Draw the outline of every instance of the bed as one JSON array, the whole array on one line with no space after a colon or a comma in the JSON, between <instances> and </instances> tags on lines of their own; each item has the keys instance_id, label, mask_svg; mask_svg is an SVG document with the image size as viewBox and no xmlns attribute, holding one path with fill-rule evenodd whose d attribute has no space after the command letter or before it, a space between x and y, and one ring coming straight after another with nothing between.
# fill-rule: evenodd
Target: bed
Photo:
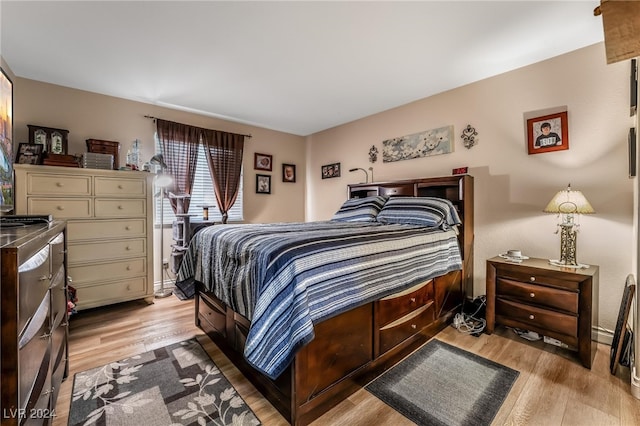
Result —
<instances>
[{"instance_id":1,"label":"bed","mask_svg":"<svg viewBox=\"0 0 640 426\"><path fill-rule=\"evenodd\" d=\"M473 259L473 178L468 175L348 185L347 201L330 221L306 223L229 225L209 227L194 236L179 272L179 280L196 279L195 314L196 323L291 424L308 424L427 341L448 324L467 294L471 295Z\"/></svg>"}]
</instances>

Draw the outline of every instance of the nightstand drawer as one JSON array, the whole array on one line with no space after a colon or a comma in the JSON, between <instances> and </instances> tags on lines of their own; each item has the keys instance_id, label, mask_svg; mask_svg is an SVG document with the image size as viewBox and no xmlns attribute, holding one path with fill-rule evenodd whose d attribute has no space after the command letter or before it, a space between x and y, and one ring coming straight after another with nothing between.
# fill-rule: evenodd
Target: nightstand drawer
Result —
<instances>
[{"instance_id":1,"label":"nightstand drawer","mask_svg":"<svg viewBox=\"0 0 640 426\"><path fill-rule=\"evenodd\" d=\"M525 329L533 329L544 334L543 330L547 330L569 336L577 336L578 328L578 320L577 316L557 312L540 308L530 305L522 304L505 300L499 298L496 300L495 311L496 318L501 319L501 323L507 323L506 318L522 323ZM526 327L531 325L531 328Z\"/></svg>"},{"instance_id":2,"label":"nightstand drawer","mask_svg":"<svg viewBox=\"0 0 640 426\"><path fill-rule=\"evenodd\" d=\"M558 277L536 269L532 269L525 271L518 271L507 269L498 268L497 276L504 279L511 279L515 281L526 282L531 284L542 285L577 291L579 288L579 281L572 280L566 276Z\"/></svg>"},{"instance_id":3,"label":"nightstand drawer","mask_svg":"<svg viewBox=\"0 0 640 426\"><path fill-rule=\"evenodd\" d=\"M574 314L578 314L578 304L579 296L577 292L572 292L544 286L525 283L508 279L499 276L496 281L496 294L498 298L508 298L528 304L534 304L561 310Z\"/></svg>"}]
</instances>

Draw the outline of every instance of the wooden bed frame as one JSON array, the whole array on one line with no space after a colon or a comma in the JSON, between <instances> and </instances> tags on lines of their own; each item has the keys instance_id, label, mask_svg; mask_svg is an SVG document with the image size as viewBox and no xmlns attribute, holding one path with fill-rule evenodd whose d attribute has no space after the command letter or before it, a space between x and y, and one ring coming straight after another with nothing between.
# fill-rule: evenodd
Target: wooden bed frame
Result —
<instances>
[{"instance_id":1,"label":"wooden bed frame","mask_svg":"<svg viewBox=\"0 0 640 426\"><path fill-rule=\"evenodd\" d=\"M466 295L472 295L473 259L473 177L468 175L352 185L348 185L348 197L353 198L374 195L407 196L431 196L449 199L457 206L463 223L460 227L459 241L463 256L463 270L449 273L395 294L351 310L315 325L315 339L298 352L289 368L274 381L250 366L243 357L243 351L250 325L249 321L226 306L211 293L205 292L202 283L196 282L195 311L196 324L215 342L226 355L292 425L306 425L316 419L426 342L446 326L460 307Z\"/></svg>"}]
</instances>

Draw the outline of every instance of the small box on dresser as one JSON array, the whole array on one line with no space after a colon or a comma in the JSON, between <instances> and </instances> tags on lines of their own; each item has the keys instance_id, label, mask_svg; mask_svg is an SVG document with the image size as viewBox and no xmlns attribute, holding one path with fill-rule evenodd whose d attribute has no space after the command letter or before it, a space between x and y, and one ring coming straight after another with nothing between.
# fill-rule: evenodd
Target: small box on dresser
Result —
<instances>
[{"instance_id":1,"label":"small box on dresser","mask_svg":"<svg viewBox=\"0 0 640 426\"><path fill-rule=\"evenodd\" d=\"M520 263L514 263L498 256L487 260L486 288L487 292L487 334L493 333L496 325L501 325L533 331L564 343L577 352L581 362L586 368L591 368L597 345L594 336L598 321L598 291L599 267L594 265L584 268L568 268L551 265L548 260L531 258Z\"/></svg>"},{"instance_id":2,"label":"small box on dresser","mask_svg":"<svg viewBox=\"0 0 640 426\"><path fill-rule=\"evenodd\" d=\"M21 165L15 164L15 198L17 214L51 214L56 219L67 220L69 275L77 292L79 310L143 298L153 303L153 212L151 174L143 172L88 169L72 169L57 167Z\"/></svg>"}]
</instances>

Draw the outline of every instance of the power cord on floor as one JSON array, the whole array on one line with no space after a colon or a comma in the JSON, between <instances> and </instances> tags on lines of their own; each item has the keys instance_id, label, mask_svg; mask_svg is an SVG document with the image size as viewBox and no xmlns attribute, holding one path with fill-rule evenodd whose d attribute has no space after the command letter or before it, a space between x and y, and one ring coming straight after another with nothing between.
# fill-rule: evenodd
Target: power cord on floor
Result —
<instances>
[{"instance_id":1,"label":"power cord on floor","mask_svg":"<svg viewBox=\"0 0 640 426\"><path fill-rule=\"evenodd\" d=\"M479 334L486 328L486 319L477 316L482 310L486 309L486 296L482 295L475 298L472 302L473 305L477 305L477 309L471 314L463 313L458 313L454 316L453 325L459 332L467 334Z\"/></svg>"}]
</instances>

